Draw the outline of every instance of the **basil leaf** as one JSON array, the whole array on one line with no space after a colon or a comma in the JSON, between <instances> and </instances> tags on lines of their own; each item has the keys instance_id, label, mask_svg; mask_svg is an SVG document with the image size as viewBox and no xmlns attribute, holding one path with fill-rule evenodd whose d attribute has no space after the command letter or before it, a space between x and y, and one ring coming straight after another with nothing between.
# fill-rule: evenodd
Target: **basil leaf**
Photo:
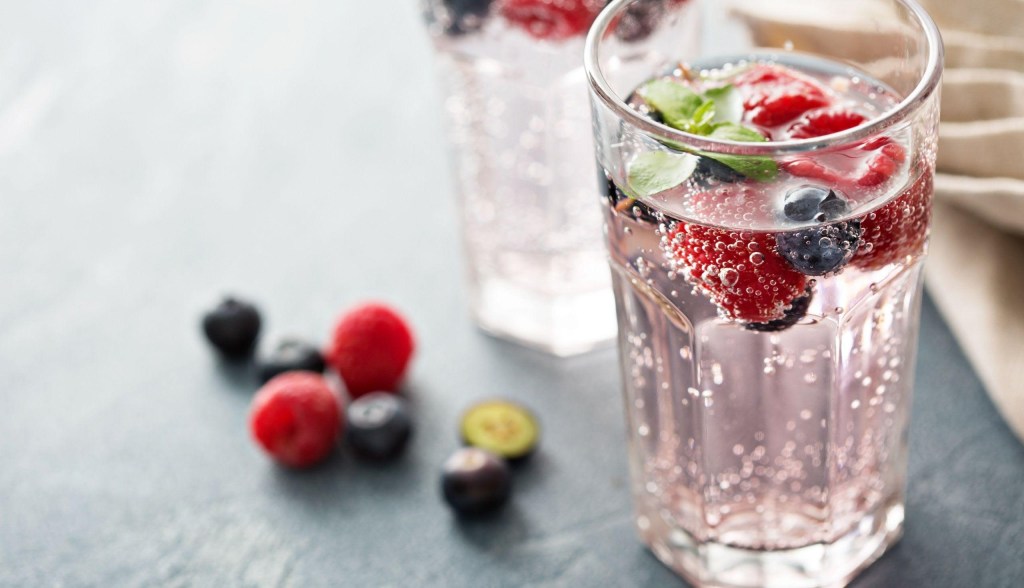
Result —
<instances>
[{"instance_id":1,"label":"basil leaf","mask_svg":"<svg viewBox=\"0 0 1024 588\"><path fill-rule=\"evenodd\" d=\"M628 171L628 178L629 187L640 197L650 196L677 186L685 182L694 172L698 160L696 156L688 154L679 154L662 151L641 152L630 164Z\"/></svg>"},{"instance_id":2,"label":"basil leaf","mask_svg":"<svg viewBox=\"0 0 1024 588\"><path fill-rule=\"evenodd\" d=\"M641 96L649 106L659 112L667 124L673 128L680 129L690 125L696 111L704 104L704 100L696 93L683 85L665 79L658 79L647 83L640 92Z\"/></svg>"}]
</instances>

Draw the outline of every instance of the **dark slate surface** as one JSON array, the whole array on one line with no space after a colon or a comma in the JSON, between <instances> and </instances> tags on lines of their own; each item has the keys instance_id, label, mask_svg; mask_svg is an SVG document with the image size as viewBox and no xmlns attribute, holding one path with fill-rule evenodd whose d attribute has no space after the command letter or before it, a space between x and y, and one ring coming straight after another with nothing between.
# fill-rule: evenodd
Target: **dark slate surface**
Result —
<instances>
[{"instance_id":1,"label":"dark slate surface","mask_svg":"<svg viewBox=\"0 0 1024 588\"><path fill-rule=\"evenodd\" d=\"M632 535L616 369L611 349L561 362L489 338L474 330L463 311L457 244L427 44L411 5L316 1L234 3L209 0L7 3L0 11L0 470L0 586L27 586L677 586L682 584L639 546ZM244 425L254 383L250 373L217 363L197 335L198 312L226 289L249 294L267 311L269 340L288 333L323 339L336 312L355 300L381 296L409 312L419 333L420 348L409 390L419 427L409 454L388 468L360 464L343 452L318 470L297 474L276 468L252 447ZM1024 451L1002 423L932 305L926 303L913 427L907 535L901 544L855 583L860 587L1018 587L1024 582ZM456 414L473 399L499 394L522 399L540 411L546 432L543 450L517 472L516 498L507 510L492 519L460 523L438 502L437 466L455 446Z\"/></svg>"}]
</instances>

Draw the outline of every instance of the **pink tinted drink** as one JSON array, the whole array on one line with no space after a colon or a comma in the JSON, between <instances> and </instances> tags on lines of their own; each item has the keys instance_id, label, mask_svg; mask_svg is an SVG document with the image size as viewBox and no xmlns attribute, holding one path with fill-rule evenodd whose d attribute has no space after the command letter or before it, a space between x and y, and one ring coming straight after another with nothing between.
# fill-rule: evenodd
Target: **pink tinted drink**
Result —
<instances>
[{"instance_id":1,"label":"pink tinted drink","mask_svg":"<svg viewBox=\"0 0 1024 588\"><path fill-rule=\"evenodd\" d=\"M902 532L906 461L906 436L918 325L921 274L930 218L935 138L933 102L921 118L900 124L874 124L900 107L901 94L866 73L831 59L777 52L748 52L740 58L703 58L651 73L633 91L621 90L618 111L595 99L595 129L607 235L619 321L619 339L638 532L661 560L698 585L806 587L842 585L891 545ZM814 148L771 151L773 142L787 146L799 139Z\"/></svg>"},{"instance_id":2,"label":"pink tinted drink","mask_svg":"<svg viewBox=\"0 0 1024 588\"><path fill-rule=\"evenodd\" d=\"M436 50L458 199L472 313L482 329L557 355L572 355L612 341L616 328L606 257L600 233L600 213L593 205L594 179L579 172L592 166L592 144L586 82L580 57L586 31L605 2L601 0L423 0L430 31Z\"/></svg>"}]
</instances>

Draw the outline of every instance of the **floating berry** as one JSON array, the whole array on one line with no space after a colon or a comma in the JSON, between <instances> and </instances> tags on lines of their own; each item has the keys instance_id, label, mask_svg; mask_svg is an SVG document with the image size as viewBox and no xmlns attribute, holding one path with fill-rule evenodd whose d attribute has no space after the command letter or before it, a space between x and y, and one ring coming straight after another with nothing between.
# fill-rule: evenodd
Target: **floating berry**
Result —
<instances>
[{"instance_id":1,"label":"floating berry","mask_svg":"<svg viewBox=\"0 0 1024 588\"><path fill-rule=\"evenodd\" d=\"M507 400L492 400L476 404L466 411L461 420L460 431L463 440L466 444L488 450L504 458L514 460L524 458L533 452L539 440L540 430L538 422L533 413L521 405Z\"/></svg>"},{"instance_id":2,"label":"floating berry","mask_svg":"<svg viewBox=\"0 0 1024 588\"><path fill-rule=\"evenodd\" d=\"M763 127L775 127L789 122L808 111L817 108L830 104L823 87L815 81L786 68L767 64L759 64L737 76L733 83L744 95L744 107L748 121Z\"/></svg>"},{"instance_id":3,"label":"floating berry","mask_svg":"<svg viewBox=\"0 0 1024 588\"><path fill-rule=\"evenodd\" d=\"M860 244L860 220L849 220L822 225L794 231L779 232L776 236L778 251L796 269L805 275L820 276L836 271L849 262ZM787 193L784 205L784 214L788 219L799 222L816 221L820 223L835 220L850 210L846 200L834 191L818 186L801 186Z\"/></svg>"},{"instance_id":4,"label":"floating berry","mask_svg":"<svg viewBox=\"0 0 1024 588\"><path fill-rule=\"evenodd\" d=\"M728 318L750 322L764 323L783 318L786 310L805 291L806 277L795 269L777 252L775 234L726 230L694 224L680 223L670 231L668 246L675 265L682 274L709 297Z\"/></svg>"},{"instance_id":5,"label":"floating berry","mask_svg":"<svg viewBox=\"0 0 1024 588\"><path fill-rule=\"evenodd\" d=\"M280 342L270 354L258 360L257 366L262 383L266 382L280 374L291 371L306 371L316 373L321 373L326 369L325 361L319 349L311 344L295 339L285 339Z\"/></svg>"},{"instance_id":6,"label":"floating berry","mask_svg":"<svg viewBox=\"0 0 1024 588\"><path fill-rule=\"evenodd\" d=\"M653 223L659 222L653 210L648 206L642 202L626 195L605 172L599 171L599 183L604 186L605 196L609 202L617 211L637 220Z\"/></svg>"},{"instance_id":7,"label":"floating berry","mask_svg":"<svg viewBox=\"0 0 1024 588\"><path fill-rule=\"evenodd\" d=\"M511 492L511 471L506 462L488 451L473 447L458 449L444 464L442 472L442 493L447 503L460 515L474 515L494 510L507 502Z\"/></svg>"},{"instance_id":8,"label":"floating berry","mask_svg":"<svg viewBox=\"0 0 1024 588\"><path fill-rule=\"evenodd\" d=\"M821 222L835 219L848 211L848 203L834 191L824 187L812 185L805 185L794 189L787 193L784 203L784 214L787 219L799 222L808 222L814 220Z\"/></svg>"},{"instance_id":9,"label":"floating berry","mask_svg":"<svg viewBox=\"0 0 1024 588\"><path fill-rule=\"evenodd\" d=\"M499 13L510 23L537 39L555 41L583 35L588 29L596 16L604 6L604 2L600 0L499 0Z\"/></svg>"},{"instance_id":10,"label":"floating berry","mask_svg":"<svg viewBox=\"0 0 1024 588\"><path fill-rule=\"evenodd\" d=\"M923 253L928 234L932 206L933 186L933 175L926 170L907 190L885 205L861 218L862 238L862 245L853 259L853 265L861 268L873 270L909 257Z\"/></svg>"},{"instance_id":11,"label":"floating berry","mask_svg":"<svg viewBox=\"0 0 1024 588\"><path fill-rule=\"evenodd\" d=\"M778 251L793 267L805 275L820 276L834 272L850 261L856 251L860 241L860 221L850 220L794 231L781 232L776 235Z\"/></svg>"},{"instance_id":12,"label":"floating berry","mask_svg":"<svg viewBox=\"0 0 1024 588\"><path fill-rule=\"evenodd\" d=\"M906 152L903 146L886 137L880 137L854 147L828 154L800 156L796 158L782 163L781 167L792 175L818 180L827 185L840 186L851 194L882 184L894 176L906 159Z\"/></svg>"},{"instance_id":13,"label":"floating berry","mask_svg":"<svg viewBox=\"0 0 1024 588\"><path fill-rule=\"evenodd\" d=\"M401 453L411 435L412 425L406 402L397 395L386 392L376 392L362 396L351 403L346 411L347 421L347 440L357 454L372 459L389 459Z\"/></svg>"},{"instance_id":14,"label":"floating berry","mask_svg":"<svg viewBox=\"0 0 1024 588\"><path fill-rule=\"evenodd\" d=\"M833 108L825 108L808 112L789 127L788 132L789 137L795 139L813 138L840 132L858 126L866 120L864 116L848 110Z\"/></svg>"},{"instance_id":15,"label":"floating berry","mask_svg":"<svg viewBox=\"0 0 1024 588\"><path fill-rule=\"evenodd\" d=\"M698 160L697 165L691 178L696 185L702 188L710 188L718 185L741 182L745 180L746 176L735 170L711 158L701 156Z\"/></svg>"},{"instance_id":16,"label":"floating berry","mask_svg":"<svg viewBox=\"0 0 1024 588\"><path fill-rule=\"evenodd\" d=\"M253 400L249 419L250 431L254 438L269 455L282 464L297 468L309 467L323 460L334 447L342 426L338 399L321 376L306 372L290 372L275 377L260 389Z\"/></svg>"},{"instance_id":17,"label":"floating berry","mask_svg":"<svg viewBox=\"0 0 1024 588\"><path fill-rule=\"evenodd\" d=\"M812 299L812 290L808 288L805 295L798 298L793 301L789 308L786 309L783 318L763 323L748 323L744 326L749 330L760 332L779 332L787 329L793 326L806 316Z\"/></svg>"},{"instance_id":18,"label":"floating berry","mask_svg":"<svg viewBox=\"0 0 1024 588\"><path fill-rule=\"evenodd\" d=\"M205 314L202 321L203 330L209 342L224 356L231 359L238 359L251 356L260 332L261 322L259 311L254 305L237 298L227 297L217 306Z\"/></svg>"},{"instance_id":19,"label":"floating berry","mask_svg":"<svg viewBox=\"0 0 1024 588\"><path fill-rule=\"evenodd\" d=\"M414 342L410 327L404 318L388 306L377 303L367 303L349 310L339 319L326 355L327 363L341 376L351 397L355 398L373 391L396 391L401 383L414 351Z\"/></svg>"}]
</instances>

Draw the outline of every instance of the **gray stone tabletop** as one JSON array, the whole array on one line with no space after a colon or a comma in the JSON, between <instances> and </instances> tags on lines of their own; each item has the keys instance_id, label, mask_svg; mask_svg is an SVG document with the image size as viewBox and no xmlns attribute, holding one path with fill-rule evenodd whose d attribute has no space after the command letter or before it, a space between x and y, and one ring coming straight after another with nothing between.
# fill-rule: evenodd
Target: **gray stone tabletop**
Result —
<instances>
[{"instance_id":1,"label":"gray stone tabletop","mask_svg":"<svg viewBox=\"0 0 1024 588\"><path fill-rule=\"evenodd\" d=\"M616 364L611 348L567 361L556 360L486 337L465 315L457 238L429 48L413 2L159 0L53 0L45 3L7 2L0 6L0 511L0 586L436 586L440 587L557 586L681 586L633 538ZM421 343L408 389L418 427L409 452L396 464L374 467L341 452L320 468L299 474L273 466L249 441L245 413L256 384L251 372L217 362L198 335L200 310L228 290L253 297L265 311L267 342L287 333L323 340L336 313L354 301L381 297L408 312ZM859 587L1018 587L1024 584L1024 450L1002 423L933 305L925 303L912 430L907 534L900 545L854 583ZM456 444L454 423L462 407L492 394L516 397L537 409L546 431L541 452L517 470L514 500L502 513L482 520L457 521L438 499L438 466Z\"/></svg>"}]
</instances>

